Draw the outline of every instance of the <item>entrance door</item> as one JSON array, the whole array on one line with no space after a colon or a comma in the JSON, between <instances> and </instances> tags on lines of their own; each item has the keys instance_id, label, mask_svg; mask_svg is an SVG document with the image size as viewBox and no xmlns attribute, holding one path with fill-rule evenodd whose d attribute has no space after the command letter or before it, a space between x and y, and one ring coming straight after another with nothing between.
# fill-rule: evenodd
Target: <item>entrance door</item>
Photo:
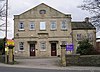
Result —
<instances>
[{"instance_id":1,"label":"entrance door","mask_svg":"<svg viewBox=\"0 0 100 72\"><path fill-rule=\"evenodd\" d=\"M30 44L30 56L35 56L35 44Z\"/></svg>"},{"instance_id":2,"label":"entrance door","mask_svg":"<svg viewBox=\"0 0 100 72\"><path fill-rule=\"evenodd\" d=\"M51 43L51 56L56 56L57 52L56 51L56 43Z\"/></svg>"}]
</instances>

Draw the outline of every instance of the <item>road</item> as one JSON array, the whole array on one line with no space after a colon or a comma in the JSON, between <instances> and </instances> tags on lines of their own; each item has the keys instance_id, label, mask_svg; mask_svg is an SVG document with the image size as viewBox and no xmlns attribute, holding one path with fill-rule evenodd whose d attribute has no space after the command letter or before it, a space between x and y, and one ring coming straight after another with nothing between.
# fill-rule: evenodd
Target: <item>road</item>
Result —
<instances>
[{"instance_id":1,"label":"road","mask_svg":"<svg viewBox=\"0 0 100 72\"><path fill-rule=\"evenodd\" d=\"M99 70L57 70L55 69L56 70L52 69L41 69L29 68L24 68L12 67L0 67L0 72L100 72Z\"/></svg>"}]
</instances>

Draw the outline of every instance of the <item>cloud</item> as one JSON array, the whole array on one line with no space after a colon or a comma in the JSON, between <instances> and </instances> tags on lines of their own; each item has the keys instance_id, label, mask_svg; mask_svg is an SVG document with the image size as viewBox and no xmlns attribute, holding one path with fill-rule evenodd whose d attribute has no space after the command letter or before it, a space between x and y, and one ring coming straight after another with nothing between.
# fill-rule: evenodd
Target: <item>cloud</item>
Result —
<instances>
[{"instance_id":1,"label":"cloud","mask_svg":"<svg viewBox=\"0 0 100 72\"><path fill-rule=\"evenodd\" d=\"M100 31L96 33L96 37L99 38L100 38Z\"/></svg>"},{"instance_id":2,"label":"cloud","mask_svg":"<svg viewBox=\"0 0 100 72\"><path fill-rule=\"evenodd\" d=\"M85 17L90 16L88 17L92 16L88 13L90 12L84 11L80 10L82 9L77 8L77 6L81 5L83 0L8 0L9 2L8 6L9 4L9 17L8 22L9 20L9 26L11 27L8 28L10 32L8 32L8 37L13 37L14 29L13 15L17 15L22 13L40 4L40 3L44 3L48 5L49 6L53 7L54 9L58 9L57 10L66 14L71 14L73 22L74 21L80 21L84 20Z\"/></svg>"},{"instance_id":3,"label":"cloud","mask_svg":"<svg viewBox=\"0 0 100 72\"><path fill-rule=\"evenodd\" d=\"M20 14L25 11L35 6L38 2L38 0L18 0L20 1L16 0L9 0L9 9L10 15Z\"/></svg>"}]
</instances>

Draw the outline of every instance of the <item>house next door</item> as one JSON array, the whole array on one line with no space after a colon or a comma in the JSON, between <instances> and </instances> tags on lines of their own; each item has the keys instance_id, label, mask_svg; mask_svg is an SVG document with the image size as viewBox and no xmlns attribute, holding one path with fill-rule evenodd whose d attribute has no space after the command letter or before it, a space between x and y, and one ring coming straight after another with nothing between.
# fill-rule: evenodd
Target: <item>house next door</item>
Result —
<instances>
[{"instance_id":1,"label":"house next door","mask_svg":"<svg viewBox=\"0 0 100 72\"><path fill-rule=\"evenodd\" d=\"M30 56L35 56L35 44L30 44Z\"/></svg>"},{"instance_id":2,"label":"house next door","mask_svg":"<svg viewBox=\"0 0 100 72\"><path fill-rule=\"evenodd\" d=\"M51 56L56 56L57 54L56 47L56 43L51 43Z\"/></svg>"}]
</instances>

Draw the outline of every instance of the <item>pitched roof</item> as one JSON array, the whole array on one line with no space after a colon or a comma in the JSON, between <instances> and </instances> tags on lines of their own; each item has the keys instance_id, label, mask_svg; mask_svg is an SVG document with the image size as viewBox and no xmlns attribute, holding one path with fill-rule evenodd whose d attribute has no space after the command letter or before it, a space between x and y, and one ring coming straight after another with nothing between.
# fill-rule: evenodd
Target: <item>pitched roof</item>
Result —
<instances>
[{"instance_id":1,"label":"pitched roof","mask_svg":"<svg viewBox=\"0 0 100 72\"><path fill-rule=\"evenodd\" d=\"M43 3L40 4L22 13L18 15L14 15L14 19L19 18L43 18L40 13L39 11L42 10L46 10L46 13L45 18L54 17L55 18L56 17L60 17L71 18L71 14L66 14L59 11Z\"/></svg>"},{"instance_id":2,"label":"pitched roof","mask_svg":"<svg viewBox=\"0 0 100 72\"><path fill-rule=\"evenodd\" d=\"M69 16L72 14L66 14L57 10L58 9L53 8L50 6L44 3L42 3L38 5L22 13L20 15L25 13L29 11L38 7L39 6L43 5L52 9L64 15Z\"/></svg>"},{"instance_id":3,"label":"pitched roof","mask_svg":"<svg viewBox=\"0 0 100 72\"><path fill-rule=\"evenodd\" d=\"M97 29L89 22L90 23L86 23L85 21L83 22L71 22L72 28L72 30L76 30L87 29L85 30L90 29Z\"/></svg>"}]
</instances>

